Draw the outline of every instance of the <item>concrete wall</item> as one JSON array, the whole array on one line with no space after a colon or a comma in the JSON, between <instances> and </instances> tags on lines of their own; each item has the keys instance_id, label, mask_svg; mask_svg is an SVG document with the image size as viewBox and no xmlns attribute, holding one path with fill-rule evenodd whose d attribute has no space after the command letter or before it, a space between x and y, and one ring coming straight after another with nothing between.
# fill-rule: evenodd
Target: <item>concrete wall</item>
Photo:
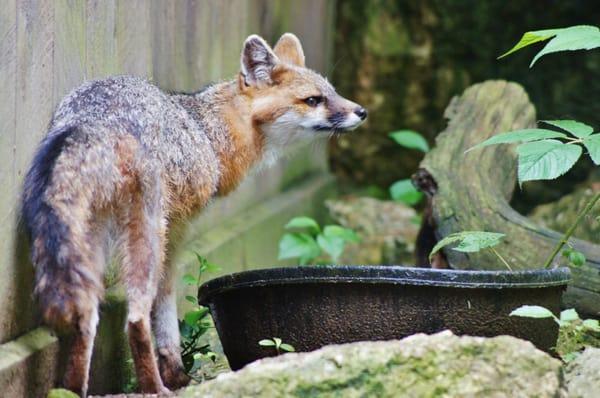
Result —
<instances>
[{"instance_id":1,"label":"concrete wall","mask_svg":"<svg viewBox=\"0 0 600 398\"><path fill-rule=\"evenodd\" d=\"M285 31L295 32L304 44L308 65L324 73L329 66L334 0L72 0L3 0L0 9L0 273L0 388L4 396L35 396L48 385L35 374L44 373L45 379L52 379L54 370L32 373L30 367L33 356L43 354L44 364L55 364L55 339L38 326L35 306L31 299L33 269L28 260L27 245L18 224L18 202L23 177L38 142L44 134L55 105L69 91L84 81L116 74L132 74L147 77L166 90L192 91L211 81L234 76L238 70L241 45L248 33L259 33L272 43ZM275 263L276 247L282 224L290 216L319 210L320 199L330 191L332 181L327 172L325 149L325 145L315 148L298 148L292 155L261 175L249 178L236 193L211 205L207 212L192 222L182 241L180 253L176 260L182 271L194 265L189 256L190 247L221 264L226 272ZM30 390L25 383L40 384L39 390ZM102 356L110 359L110 353Z\"/></svg>"}]
</instances>

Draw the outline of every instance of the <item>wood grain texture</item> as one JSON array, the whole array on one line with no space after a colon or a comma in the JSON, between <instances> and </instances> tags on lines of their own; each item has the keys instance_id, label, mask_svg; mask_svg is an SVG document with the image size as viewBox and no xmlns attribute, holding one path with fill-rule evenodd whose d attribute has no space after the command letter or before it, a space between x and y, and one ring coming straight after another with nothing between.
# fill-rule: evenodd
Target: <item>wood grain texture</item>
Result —
<instances>
[{"instance_id":1,"label":"wood grain texture","mask_svg":"<svg viewBox=\"0 0 600 398\"><path fill-rule=\"evenodd\" d=\"M510 207L509 202L516 185L516 170L517 160L514 145L499 145L465 153L466 150L497 133L536 126L535 110L526 93L520 85L503 81L488 81L470 87L459 97L455 97L446 110L448 127L437 136L435 147L426 155L421 164L437 183L439 189L433 197L432 206L436 237L440 239L454 232L473 230L479 230L506 233L506 238L496 248L515 270L540 268L562 234L539 226ZM584 313L593 314L600 312L600 246L572 238L569 242L578 250L583 252L588 260L584 267L571 268L573 278L564 300ZM463 253L448 249L443 250L453 268L506 270L504 266L490 250L477 253ZM555 262L565 261L558 256Z\"/></svg>"},{"instance_id":2,"label":"wood grain texture","mask_svg":"<svg viewBox=\"0 0 600 398\"><path fill-rule=\"evenodd\" d=\"M82 0L59 0L53 2L54 6L54 19L61 22L55 24L54 32L53 85L53 103L57 103L69 92L80 84L85 79L86 71L86 3Z\"/></svg>"},{"instance_id":3,"label":"wood grain texture","mask_svg":"<svg viewBox=\"0 0 600 398\"><path fill-rule=\"evenodd\" d=\"M115 36L117 51L117 73L122 74L129 74L143 77L152 78L152 46L153 44L151 26L152 22L151 17L151 2L143 0L117 0L115 13L116 17Z\"/></svg>"},{"instance_id":4,"label":"wood grain texture","mask_svg":"<svg viewBox=\"0 0 600 398\"><path fill-rule=\"evenodd\" d=\"M86 42L85 46L86 54L86 80L102 78L118 73L116 61L116 43L114 38L116 26L116 9L115 0L89 0L86 4L85 38Z\"/></svg>"},{"instance_id":5,"label":"wood grain texture","mask_svg":"<svg viewBox=\"0 0 600 398\"><path fill-rule=\"evenodd\" d=\"M238 72L241 47L246 36L253 33L264 35L272 43L285 31L311 32L304 44L316 58L329 46L327 37L318 37L331 21L330 0L311 0L305 4L292 7L290 1L278 0L3 0L0 9L0 139L0 181L3 193L0 197L0 273L0 343L26 332L37 322L31 297L32 268L28 261L27 241L18 230L18 198L22 182L36 147L46 131L54 108L64 95L84 81L119 74L131 74L148 78L164 89L192 92L212 81L233 77ZM215 204L203 218L206 231L213 224L281 191L289 174L284 169L287 161L282 161L280 168L249 180L237 195ZM301 173L320 173L325 160L322 153L312 152L300 166L292 165Z\"/></svg>"},{"instance_id":6,"label":"wood grain texture","mask_svg":"<svg viewBox=\"0 0 600 398\"><path fill-rule=\"evenodd\" d=\"M21 185L31 157L49 122L53 106L53 66L54 44L54 3L49 0L29 0L16 2L16 38L15 145L14 181L15 195L19 194ZM13 209L2 228L12 234L15 240L7 254L10 258L11 265L4 270L1 287L0 304L0 318L2 322L0 329L0 341L4 341L20 334L34 325L37 321L31 299L32 283L32 268L27 259L24 237L18 230L18 207L16 199Z\"/></svg>"},{"instance_id":7,"label":"wood grain texture","mask_svg":"<svg viewBox=\"0 0 600 398\"><path fill-rule=\"evenodd\" d=\"M0 197L0 248L0 273L10 278L0 278L0 344L12 336L14 325L11 312L15 309L10 302L15 286L10 286L15 279L9 277L14 274L13 255L16 236L14 228L17 191L15 177L15 161L16 119L15 115L16 101L16 82L17 64L16 59L17 43L16 36L17 30L15 17L16 11L16 0L9 0L0 7L0 77L0 121L0 183L2 190Z\"/></svg>"}]
</instances>

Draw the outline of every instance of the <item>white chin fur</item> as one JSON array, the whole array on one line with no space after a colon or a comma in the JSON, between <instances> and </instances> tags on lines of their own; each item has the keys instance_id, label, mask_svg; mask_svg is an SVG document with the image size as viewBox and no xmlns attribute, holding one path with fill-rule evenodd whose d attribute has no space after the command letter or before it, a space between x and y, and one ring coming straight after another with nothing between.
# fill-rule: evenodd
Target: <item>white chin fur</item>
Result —
<instances>
[{"instance_id":1,"label":"white chin fur","mask_svg":"<svg viewBox=\"0 0 600 398\"><path fill-rule=\"evenodd\" d=\"M317 136L311 127L319 121L323 121L323 117L300 115L293 111L288 111L273 122L262 127L266 138L264 154L258 169L272 166L285 151L289 147L299 141L307 141Z\"/></svg>"}]
</instances>

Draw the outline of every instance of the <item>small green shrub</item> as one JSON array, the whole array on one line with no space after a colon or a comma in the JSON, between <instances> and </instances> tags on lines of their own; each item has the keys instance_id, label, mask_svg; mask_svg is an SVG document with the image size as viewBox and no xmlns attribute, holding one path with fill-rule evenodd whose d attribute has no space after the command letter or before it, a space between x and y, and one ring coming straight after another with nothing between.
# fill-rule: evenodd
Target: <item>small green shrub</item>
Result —
<instances>
[{"instance_id":1,"label":"small green shrub","mask_svg":"<svg viewBox=\"0 0 600 398\"><path fill-rule=\"evenodd\" d=\"M347 243L359 242L359 236L351 229L336 225L328 225L323 228L311 217L294 217L285 225L285 229L293 230L284 234L279 243L279 259L298 259L300 265L306 265L310 263L318 264L337 263L344 250Z\"/></svg>"},{"instance_id":2,"label":"small green shrub","mask_svg":"<svg viewBox=\"0 0 600 398\"><path fill-rule=\"evenodd\" d=\"M481 231L461 231L447 236L438 242L437 243L432 250L429 256L430 260L434 254L444 247L453 244L458 244L451 249L462 252L477 252L483 249L490 249L509 270L512 270L508 263L494 247L500 243L505 234Z\"/></svg>"},{"instance_id":3,"label":"small green shrub","mask_svg":"<svg viewBox=\"0 0 600 398\"><path fill-rule=\"evenodd\" d=\"M209 313L208 308L198 305L196 297L192 296L186 296L185 299L195 305L194 308L184 314L184 318L179 320L179 327L181 338L181 354L184 367L186 372L191 376L194 372L200 368L202 361L210 360L214 361L215 355L211 350L209 345L200 343L201 337L213 326ZM210 273L220 271L219 267L211 263L199 254L195 253L198 263L197 276L189 274L184 275L182 279L186 285L195 287L196 292L201 283L202 276L206 273Z\"/></svg>"},{"instance_id":4,"label":"small green shrub","mask_svg":"<svg viewBox=\"0 0 600 398\"><path fill-rule=\"evenodd\" d=\"M279 355L283 352L295 352L295 348L291 345L283 342L281 338L275 337L269 339L263 339L258 342L259 346L268 347L273 347L276 351L277 355Z\"/></svg>"}]
</instances>

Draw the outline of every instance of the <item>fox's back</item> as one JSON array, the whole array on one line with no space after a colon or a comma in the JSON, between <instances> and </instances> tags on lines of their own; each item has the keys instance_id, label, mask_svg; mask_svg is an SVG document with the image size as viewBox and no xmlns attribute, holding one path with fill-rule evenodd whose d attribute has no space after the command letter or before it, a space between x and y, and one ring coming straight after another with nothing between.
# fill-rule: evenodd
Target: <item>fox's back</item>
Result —
<instances>
[{"instance_id":1,"label":"fox's back","mask_svg":"<svg viewBox=\"0 0 600 398\"><path fill-rule=\"evenodd\" d=\"M113 151L116 146L118 151L132 153L139 169L151 167L156 168L163 178L166 186L174 188L173 199L183 196L192 201L189 195L200 190L205 194L214 192L218 183L219 163L209 137L199 121L194 119L178 102L175 97L164 92L144 79L128 76L118 76L100 80L88 82L77 88L64 98L57 108L51 123L50 131L60 131L66 128L76 128L78 136L74 140L84 144L80 156L94 157L102 161L103 154L108 150ZM134 171L137 165L130 166Z\"/></svg>"}]
</instances>

